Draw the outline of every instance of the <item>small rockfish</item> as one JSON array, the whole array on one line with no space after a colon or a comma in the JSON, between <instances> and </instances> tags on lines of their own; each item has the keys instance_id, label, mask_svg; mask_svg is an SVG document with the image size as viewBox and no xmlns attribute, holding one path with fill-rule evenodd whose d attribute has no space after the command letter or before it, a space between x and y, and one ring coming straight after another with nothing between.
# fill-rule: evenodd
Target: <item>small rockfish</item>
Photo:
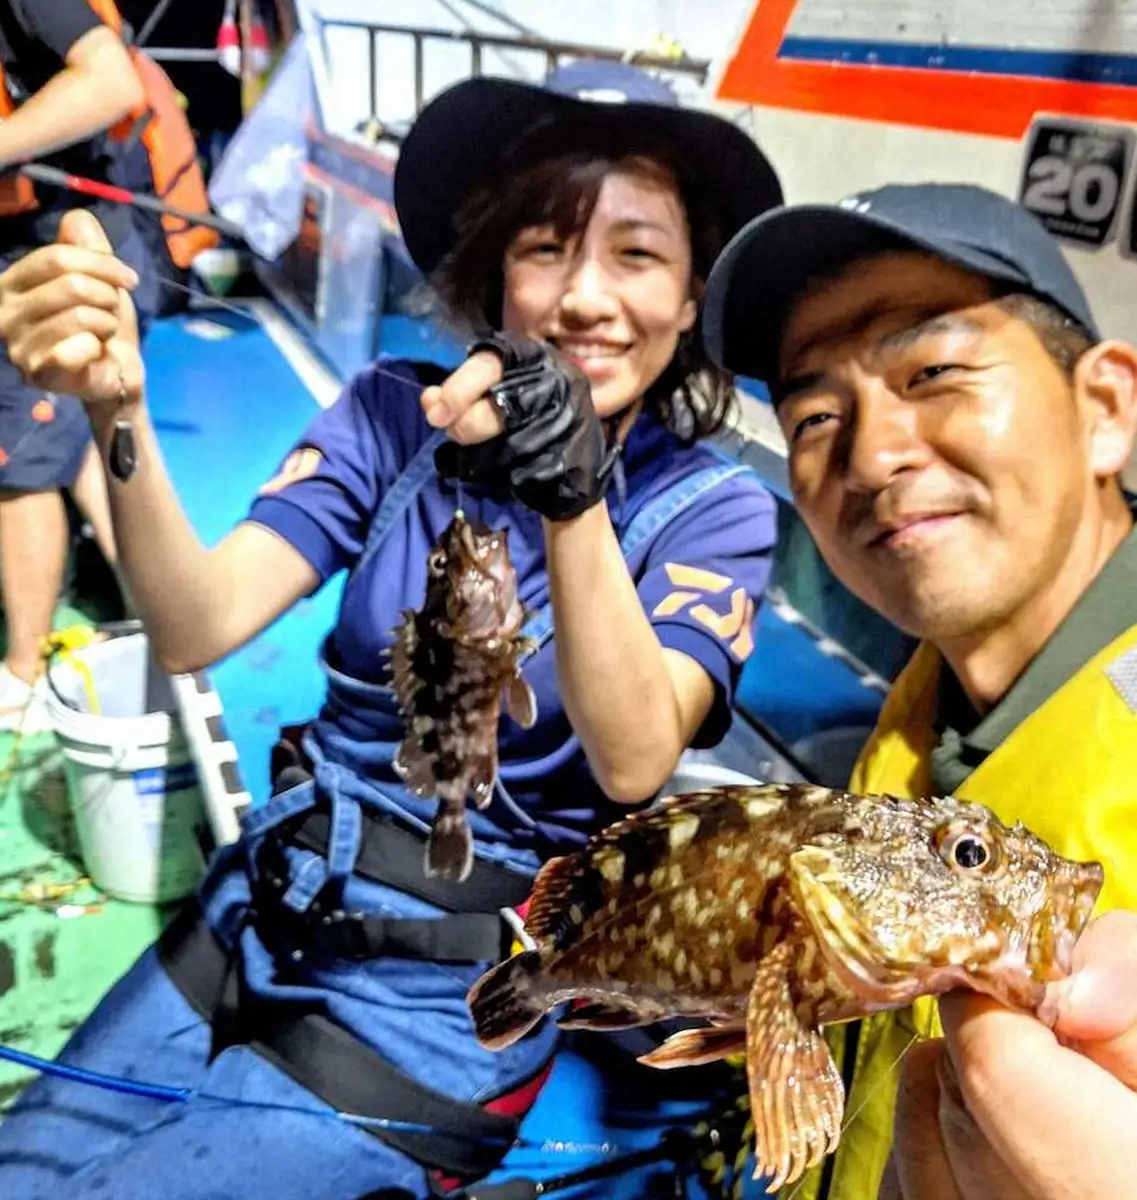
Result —
<instances>
[{"instance_id":1,"label":"small rockfish","mask_svg":"<svg viewBox=\"0 0 1137 1200\"><path fill-rule=\"evenodd\" d=\"M491 801L497 768L497 737L503 692L509 714L525 729L536 720L535 698L521 671L519 661L528 643L519 635L525 620L507 544L507 531L494 531L467 520L460 509L429 554L426 598L419 612L406 611L391 651L392 685L406 721L406 732L394 761L395 770L416 796L440 798L426 852L425 873L462 881L472 869L473 849L465 808L469 796L482 808Z\"/></svg>"},{"instance_id":2,"label":"small rockfish","mask_svg":"<svg viewBox=\"0 0 1137 1200\"><path fill-rule=\"evenodd\" d=\"M599 833L579 852L547 862L536 879L525 926L536 945L492 969L473 986L468 999L478 1038L488 1048L508 1047L563 1001L579 1002L559 1023L564 1028L619 1029L682 1016L706 1018L711 1024L678 1032L641 1060L658 1067L690 1066L745 1052L756 1144L756 1177L772 1176L771 1191L793 1181L837 1148L845 1101L843 1082L819 1029L827 1024L904 1006L917 998L965 986L1052 1023L1044 985L1069 973L1073 950L1103 883L1102 866L1065 859L1020 825L1008 829L985 807L951 798L914 801L792 784L724 787L670 798Z\"/></svg>"}]
</instances>

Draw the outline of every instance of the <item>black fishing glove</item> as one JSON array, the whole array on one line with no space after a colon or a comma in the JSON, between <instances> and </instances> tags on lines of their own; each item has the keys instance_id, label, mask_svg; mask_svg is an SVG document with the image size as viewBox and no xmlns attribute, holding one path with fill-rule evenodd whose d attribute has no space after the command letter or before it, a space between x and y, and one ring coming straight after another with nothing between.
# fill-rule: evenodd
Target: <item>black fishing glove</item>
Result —
<instances>
[{"instance_id":1,"label":"black fishing glove","mask_svg":"<svg viewBox=\"0 0 1137 1200\"><path fill-rule=\"evenodd\" d=\"M504 431L497 437L475 446L463 446L449 440L435 452L436 467L443 476L490 486L505 484L517 501L551 521L573 518L597 503L604 495L619 452L618 444L610 442L592 404L589 380L573 366L556 357L550 347L538 341L510 334L496 334L472 344L467 354L490 349L502 359L504 379L488 393L503 415Z\"/></svg>"}]
</instances>

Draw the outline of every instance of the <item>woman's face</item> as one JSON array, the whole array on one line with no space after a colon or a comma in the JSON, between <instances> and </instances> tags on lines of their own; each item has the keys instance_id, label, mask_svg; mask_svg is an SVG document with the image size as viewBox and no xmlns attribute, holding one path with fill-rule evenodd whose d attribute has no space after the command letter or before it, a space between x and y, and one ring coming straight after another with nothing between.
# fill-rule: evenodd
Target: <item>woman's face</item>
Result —
<instances>
[{"instance_id":1,"label":"woman's face","mask_svg":"<svg viewBox=\"0 0 1137 1200\"><path fill-rule=\"evenodd\" d=\"M562 240L551 225L521 228L506 250L504 265L503 329L550 342L589 377L595 410L602 417L612 416L639 401L672 360L680 335L694 326L698 307L691 294L691 250L686 215L677 190L662 177L629 169L614 169L605 178L587 226Z\"/></svg>"}]
</instances>

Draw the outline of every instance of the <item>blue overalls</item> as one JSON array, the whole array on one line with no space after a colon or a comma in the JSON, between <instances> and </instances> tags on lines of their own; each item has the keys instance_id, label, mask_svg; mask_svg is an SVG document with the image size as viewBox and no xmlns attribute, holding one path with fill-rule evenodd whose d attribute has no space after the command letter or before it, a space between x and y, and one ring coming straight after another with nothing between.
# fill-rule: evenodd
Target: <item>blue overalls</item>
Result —
<instances>
[{"instance_id":1,"label":"blue overalls","mask_svg":"<svg viewBox=\"0 0 1137 1200\"><path fill-rule=\"evenodd\" d=\"M514 929L500 914L525 900L538 862L533 851L480 845L474 872L462 886L424 878L421 865L426 825L400 808L397 787L377 787L368 769L391 762L403 725L389 688L346 677L326 664L329 696L320 719L304 740L313 775L244 817L241 841L220 851L199 891L200 912L191 905L109 994L60 1057L75 1066L195 1089L193 1100L170 1106L45 1078L34 1083L0 1130L0 1195L16 1200L66 1191L71 1200L131 1200L160 1194L168 1200L261 1194L281 1200L354 1200L379 1187L429 1196L428 1175L467 1178L491 1172L515 1137L518 1122L490 1111L493 1101L542 1078L559 1036L551 1020L503 1052L484 1051L471 1034L465 993L490 963L508 952ZM653 535L704 491L745 468L724 458L646 502L622 532L621 545L630 564L645 554ZM417 453L380 503L359 566L379 551L393 524L431 477L438 434ZM337 1111L393 1118L405 1127L365 1130L336 1118ZM533 617L525 630L540 646L553 635L549 608ZM34 1169L44 1154L60 1165L49 1176ZM522 822L528 820L501 783L502 799ZM29 1158L26 1186L17 1160Z\"/></svg>"}]
</instances>

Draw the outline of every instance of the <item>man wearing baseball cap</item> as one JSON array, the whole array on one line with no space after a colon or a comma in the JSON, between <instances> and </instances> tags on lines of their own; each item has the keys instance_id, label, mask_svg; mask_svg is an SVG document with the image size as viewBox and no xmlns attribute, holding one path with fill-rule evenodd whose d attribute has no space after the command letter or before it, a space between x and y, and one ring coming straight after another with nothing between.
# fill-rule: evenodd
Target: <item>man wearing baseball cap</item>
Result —
<instances>
[{"instance_id":1,"label":"man wearing baseball cap","mask_svg":"<svg viewBox=\"0 0 1137 1200\"><path fill-rule=\"evenodd\" d=\"M1056 242L1025 210L981 187L930 184L884 187L831 206L789 206L761 216L733 237L709 278L705 315L707 349L720 366L767 381L786 440L795 505L826 561L846 587L922 643L895 684L852 775L851 790L913 796L949 793L990 806L1007 824L1021 820L1066 856L1103 861L1107 877L1098 909L1137 907L1137 541L1120 477L1137 436L1137 349L1100 334L1086 299ZM809 1174L799 1200L875 1200L890 1157L898 1062L915 1037L940 1033L936 1005L924 1003L837 1028L830 1037L847 1083L847 1127L839 1151ZM966 1092L970 1072L986 1068L964 1056L959 1070ZM999 870L996 847L978 871Z\"/></svg>"}]
</instances>

